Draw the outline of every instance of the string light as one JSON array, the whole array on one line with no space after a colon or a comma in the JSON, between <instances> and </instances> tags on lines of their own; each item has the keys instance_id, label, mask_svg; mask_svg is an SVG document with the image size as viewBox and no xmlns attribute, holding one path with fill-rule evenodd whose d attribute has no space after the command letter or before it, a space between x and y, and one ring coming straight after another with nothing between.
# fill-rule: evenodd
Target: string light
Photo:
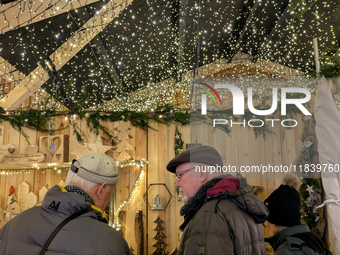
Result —
<instances>
[{"instance_id":1,"label":"string light","mask_svg":"<svg viewBox=\"0 0 340 255\"><path fill-rule=\"evenodd\" d=\"M69 170L69 167L55 167L54 164L48 164L48 166L46 167L42 167L38 165L40 164L35 164L29 169L1 169L0 171L0 175L17 174L22 174L20 173L29 174L30 174L32 169L34 171L38 170L41 170L43 174L44 172L45 174L46 170L53 170L58 172L56 173L60 173L64 170Z\"/></svg>"},{"instance_id":2,"label":"string light","mask_svg":"<svg viewBox=\"0 0 340 255\"><path fill-rule=\"evenodd\" d=\"M127 161L122 164L121 162L118 162L117 165L123 165L129 167L130 167L133 165L141 168L136 178L135 182L132 187L127 197L118 207L118 208L115 213L115 217L118 217L119 214L125 206L125 205L130 203L132 200L138 188L138 185L141 181L143 177L144 173L143 167L146 166L144 165L149 163L143 159L139 160L131 161L129 162ZM116 222L118 223L112 225L112 227L119 231L121 229L121 225L120 222Z\"/></svg>"},{"instance_id":3,"label":"string light","mask_svg":"<svg viewBox=\"0 0 340 255\"><path fill-rule=\"evenodd\" d=\"M149 111L161 104L178 104L184 108L188 108L190 93L190 80L192 73L195 51L198 39L201 43L200 54L200 64L206 66L202 76L206 77L260 77L264 75L261 69L264 65L267 73L272 73L274 77L282 77L282 73L290 75L296 70L282 69L278 65L265 66L267 60L305 72L313 68L314 60L312 38L319 37L319 49L338 44L339 26L334 25L334 15L338 1L321 1L311 6L308 3L313 1L296 1L296 7L292 4L286 6L280 1L261 1L255 14L251 19L242 40L238 42L242 30L252 8L252 4L246 4L241 8L236 1L206 1L200 5L176 7L173 1L164 1L159 9L160 1L147 1L147 8L134 2L129 6L122 6L120 15L116 18L62 68L57 75L63 86L72 88L66 92L74 104L82 103L80 94L87 92L88 98L84 107L92 106L96 109L102 109L106 111L115 111L126 109L137 111ZM66 12L67 8L59 5L61 1L56 1L47 17L40 14L38 23L26 21L24 29L15 29L21 22L23 14L19 13L16 18L5 16L6 12L19 8L17 3L10 3L0 13L6 25L2 26L0 50L3 59L12 63L1 62L4 66L4 79L0 86L0 98L5 98L8 90L14 87L16 92L27 85L30 80L39 79L44 82L44 67L35 73L24 78L21 72L14 72L15 66L26 73L32 70L38 65L42 65L49 54L57 50L61 43L77 33L87 20L82 17L97 15L101 18L99 24L104 24L115 6L113 2L109 4L97 3ZM247 62L258 59L256 64L238 64L229 63L230 53L244 52L255 56ZM39 108L48 96L45 90L39 88L29 106ZM71 49L82 47L81 41L87 41L89 34L69 44L59 50L60 55L70 54ZM61 13L65 16L66 25L57 25L53 19L45 19ZM54 96L57 91L51 80L44 84L45 89ZM18 5L28 11L35 12L34 7L23 1ZM288 14L285 20L281 20L285 6ZM46 38L36 36L43 31ZM193 23L188 23L187 17L193 18ZM230 65L223 64L224 57ZM178 16L178 25L173 22ZM230 73L222 72L226 67ZM100 102L112 100L104 105ZM65 109L63 105L59 103L58 107ZM99 55L95 49L101 50ZM49 35L46 31L53 31Z\"/></svg>"},{"instance_id":4,"label":"string light","mask_svg":"<svg viewBox=\"0 0 340 255\"><path fill-rule=\"evenodd\" d=\"M22 170L25 174L29 174L31 169L32 170L41 170L43 174L44 173L48 170L53 170L57 172L57 173L61 173L64 170L68 170L70 169L69 165L72 163L70 162L66 163L62 163L59 167L58 165L57 167L55 163L48 163L46 168L46 163L37 164L33 164L31 168L29 169L23 169L25 168L19 169L1 169L0 171L0 175L18 174L22 174ZM140 167L144 167L149 162L144 159L138 159L138 158L135 160L129 160L120 162L116 161L117 162L117 166L122 168L125 167L129 167L133 166Z\"/></svg>"},{"instance_id":5,"label":"string light","mask_svg":"<svg viewBox=\"0 0 340 255\"><path fill-rule=\"evenodd\" d=\"M124 208L125 205L130 203L133 198L138 187L138 185L142 179L144 174L144 171L141 169L132 188L129 193L128 197L118 206L118 208L115 213L115 217L117 217L118 216L120 211Z\"/></svg>"}]
</instances>

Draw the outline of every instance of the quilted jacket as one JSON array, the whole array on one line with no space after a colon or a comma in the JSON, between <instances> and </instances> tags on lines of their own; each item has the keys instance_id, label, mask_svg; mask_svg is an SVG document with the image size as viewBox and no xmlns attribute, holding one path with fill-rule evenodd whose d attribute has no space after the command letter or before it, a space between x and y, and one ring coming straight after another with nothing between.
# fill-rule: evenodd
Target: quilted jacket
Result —
<instances>
[{"instance_id":1,"label":"quilted jacket","mask_svg":"<svg viewBox=\"0 0 340 255\"><path fill-rule=\"evenodd\" d=\"M81 210L87 210L87 212L79 217L67 223L60 231L53 240L45 254L48 255L75 254L90 255L115 254L113 255L129 254L129 249L127 244L123 237L117 232L106 224L107 220L100 209L86 202L79 194L75 193L67 192L63 187L56 185L47 192L41 206L36 206L23 212L8 222L4 227L0 229L0 255L17 255L21 254L30 255L38 255L50 235L54 230L64 219Z\"/></svg>"},{"instance_id":2,"label":"quilted jacket","mask_svg":"<svg viewBox=\"0 0 340 255\"><path fill-rule=\"evenodd\" d=\"M265 247L262 227L259 223L264 222L268 216L268 211L259 198L253 195L247 183L245 178L238 180L230 176L221 176L213 179L202 185L196 193L181 209L181 215L183 215L185 220L180 228L183 230L178 255L184 254L186 255L201 254L228 255L232 254L247 255L265 255ZM229 192L234 188L227 187L235 184L235 179L239 182L233 193Z\"/></svg>"}]
</instances>

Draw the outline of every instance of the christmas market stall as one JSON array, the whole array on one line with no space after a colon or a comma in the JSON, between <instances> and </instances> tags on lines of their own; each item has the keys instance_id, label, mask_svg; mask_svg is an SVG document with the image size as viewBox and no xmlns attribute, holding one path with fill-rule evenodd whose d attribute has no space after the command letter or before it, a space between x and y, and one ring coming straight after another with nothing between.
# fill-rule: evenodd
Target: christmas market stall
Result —
<instances>
[{"instance_id":1,"label":"christmas market stall","mask_svg":"<svg viewBox=\"0 0 340 255\"><path fill-rule=\"evenodd\" d=\"M109 220L109 226L121 233L128 243L131 254L177 254L182 233L179 229L184 220L180 213L183 193L175 187L177 177L166 170L167 163L185 149L202 144L214 147L221 155L225 166L229 166L228 172L239 178L246 177L253 193L263 201L282 184L286 167L297 175L302 184L300 189L302 222L321 238L334 253L340 255L338 235L339 189L339 167L329 176L308 167L326 164L339 165L338 135L340 102L339 91L340 63L340 6L337 1L235 1L91 0L7 1L0 3L0 228L25 210L40 205L47 191L55 185L64 186L71 161L91 152L105 153L116 161L120 177L105 212ZM302 99L282 89L287 85L306 89L310 98L300 107L281 104L283 100ZM243 95L242 114L235 114L238 100L233 93L217 86L223 84L236 84ZM263 166L277 167L278 171L255 171ZM275 109L269 114L257 114L269 109ZM265 238L270 235L267 228L263 228ZM268 245L268 254L274 254Z\"/></svg>"}]
</instances>

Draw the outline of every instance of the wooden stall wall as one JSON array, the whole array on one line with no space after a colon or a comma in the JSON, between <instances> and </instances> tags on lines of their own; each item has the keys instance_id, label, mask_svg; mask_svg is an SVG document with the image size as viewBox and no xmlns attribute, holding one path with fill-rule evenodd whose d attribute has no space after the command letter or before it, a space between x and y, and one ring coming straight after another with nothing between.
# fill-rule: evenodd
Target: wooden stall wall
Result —
<instances>
[{"instance_id":1,"label":"wooden stall wall","mask_svg":"<svg viewBox=\"0 0 340 255\"><path fill-rule=\"evenodd\" d=\"M159 218L162 222L166 250L170 252L179 245L180 235L179 227L183 220L179 213L180 209L183 204L175 188L175 179L174 175L166 171L165 166L175 155L174 145L176 125L165 126L153 123L152 126L155 130L150 129L146 132L130 125L128 132L130 136L129 142L135 149L129 152L133 159L142 158L146 159L149 163L144 169L144 175L131 202L122 208L126 222L123 231L125 238L129 241L129 245L135 250L133 254L152 254L157 248L153 246L158 241L154 238L157 234L155 221ZM238 167L242 165L258 165L262 163L276 165L292 163L299 151L298 141L302 124L299 122L300 127L289 129L277 125L271 130L276 133L267 133L265 139L261 134L256 138L253 130L239 126L234 127L229 137L223 131L207 126L200 130L201 134L196 135L196 141L190 141L190 134L196 133L194 125L190 131L190 126L177 126L185 144L196 142L216 146L221 153L225 164L230 164ZM60 173L51 169L44 173L40 170L32 170L30 174L16 174L0 175L0 205L3 210L7 202L8 192L11 185L17 187L24 179L30 186L31 190L37 195L40 189L45 185L49 188L58 183L68 175L65 170ZM120 168L120 180L115 193L115 210L126 199L134 184L138 173L140 169L135 166ZM5 144L11 143L18 148L18 153L22 154L28 144L24 137L11 127L8 123L4 123L0 139L0 143ZM280 185L281 180L277 178L268 178L248 179L250 185L262 186L264 190L257 195L263 200L275 189ZM143 197L148 189L148 201L152 209L154 195L159 194L163 199L163 207L171 196L164 185L168 188L172 196L171 200L166 210L149 210ZM78 144L70 129L66 128L55 133L69 135L69 159L75 158L71 152L77 149ZM97 136L89 132L85 123L75 120L77 125L85 131L87 143L95 143ZM37 144L41 134L31 130L26 130L30 143ZM136 218L142 212L143 229L138 228ZM65 119L61 117L54 122L57 127L66 125ZM117 128L118 123L106 123L105 125L113 131ZM108 150L107 154L113 157L117 156L117 152ZM104 145L109 145L106 141L102 141ZM218 137L223 137L223 143ZM142 239L143 245L139 246Z\"/></svg>"},{"instance_id":2,"label":"wooden stall wall","mask_svg":"<svg viewBox=\"0 0 340 255\"><path fill-rule=\"evenodd\" d=\"M273 166L290 165L299 153L300 149L299 143L300 131L303 125L300 117L296 116L299 124L296 128L284 128L280 125L275 125L271 129L272 133L266 133L265 138L262 134L256 137L253 130L246 127L237 126L231 130L230 136L220 129L214 129L210 126L206 125L202 128L201 124L197 135L192 134L198 130L194 125L190 126L178 127L182 135L182 140L186 143L200 143L216 147L221 154L225 165L246 166L269 164ZM148 255L157 250L153 245L157 242L154 238L156 231L154 231L156 224L154 222L158 217L164 221L166 250L170 252L179 246L180 236L179 226L184 219L178 214L183 204L176 192L175 185L176 180L173 174L166 171L165 166L175 155L174 147L175 135L175 125L167 126L155 124L153 127L159 131L149 130L148 135L148 153L149 167L147 183L149 185L153 183L164 183L169 189L172 195L171 202L165 211L148 211L147 224ZM259 178L251 178L247 180L250 185L262 187L262 191L258 192L258 195L262 201L283 182L280 174L275 175L264 175ZM166 198L165 190L159 187L158 191L160 195ZM268 232L264 234L268 237ZM197 139L192 140L193 136Z\"/></svg>"}]
</instances>

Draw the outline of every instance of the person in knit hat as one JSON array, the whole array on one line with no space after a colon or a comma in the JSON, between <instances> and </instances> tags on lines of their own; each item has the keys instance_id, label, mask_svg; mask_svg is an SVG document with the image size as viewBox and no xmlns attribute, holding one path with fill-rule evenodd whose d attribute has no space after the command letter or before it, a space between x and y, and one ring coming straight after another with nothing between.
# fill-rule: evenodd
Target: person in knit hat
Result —
<instances>
[{"instance_id":1,"label":"person in knit hat","mask_svg":"<svg viewBox=\"0 0 340 255\"><path fill-rule=\"evenodd\" d=\"M274 236L265 239L273 248L276 255L300 255L304 254L319 255L323 254L326 255L330 255L331 253L325 246L318 236L315 233L311 232L306 224L301 224L300 202L301 202L298 190L301 184L296 175L291 174L285 178L282 185L273 192L270 195L264 202L269 212L269 216L266 223L266 226L269 232Z\"/></svg>"}]
</instances>

